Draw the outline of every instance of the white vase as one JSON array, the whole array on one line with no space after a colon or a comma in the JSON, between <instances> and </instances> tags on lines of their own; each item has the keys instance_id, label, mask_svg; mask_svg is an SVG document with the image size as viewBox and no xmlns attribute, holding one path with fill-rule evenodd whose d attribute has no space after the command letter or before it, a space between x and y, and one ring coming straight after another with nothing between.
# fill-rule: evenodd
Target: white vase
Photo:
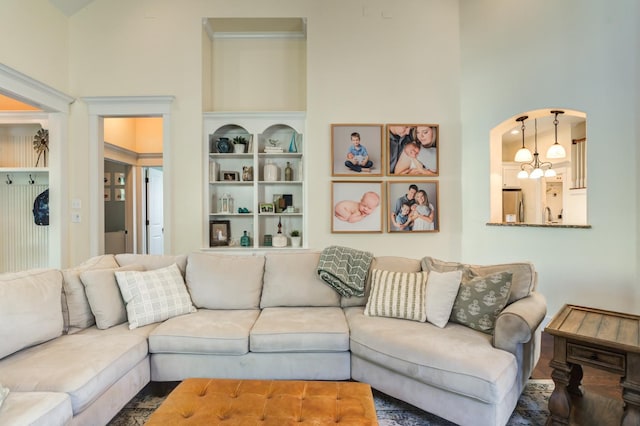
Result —
<instances>
[{"instance_id":1,"label":"white vase","mask_svg":"<svg viewBox=\"0 0 640 426\"><path fill-rule=\"evenodd\" d=\"M235 145L234 143L234 153L244 153L245 148L245 144L236 143Z\"/></svg>"},{"instance_id":2,"label":"white vase","mask_svg":"<svg viewBox=\"0 0 640 426\"><path fill-rule=\"evenodd\" d=\"M292 236L291 239L291 246L294 247L300 247L301 245L301 237L299 236Z\"/></svg>"},{"instance_id":3,"label":"white vase","mask_svg":"<svg viewBox=\"0 0 640 426\"><path fill-rule=\"evenodd\" d=\"M278 168L275 164L269 163L264 165L264 180L267 181L277 181L278 179Z\"/></svg>"}]
</instances>

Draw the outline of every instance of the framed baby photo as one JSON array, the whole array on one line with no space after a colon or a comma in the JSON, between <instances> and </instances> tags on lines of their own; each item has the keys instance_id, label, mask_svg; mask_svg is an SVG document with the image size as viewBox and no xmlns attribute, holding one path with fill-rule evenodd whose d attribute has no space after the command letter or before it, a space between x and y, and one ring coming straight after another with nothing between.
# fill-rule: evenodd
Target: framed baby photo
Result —
<instances>
[{"instance_id":1,"label":"framed baby photo","mask_svg":"<svg viewBox=\"0 0 640 426\"><path fill-rule=\"evenodd\" d=\"M382 233L383 221L383 185L381 181L332 181L332 201L331 205L332 211L332 233Z\"/></svg>"},{"instance_id":2,"label":"framed baby photo","mask_svg":"<svg viewBox=\"0 0 640 426\"><path fill-rule=\"evenodd\" d=\"M332 176L345 176L354 177L383 176L383 124L331 124L331 136Z\"/></svg>"},{"instance_id":3,"label":"framed baby photo","mask_svg":"<svg viewBox=\"0 0 640 426\"><path fill-rule=\"evenodd\" d=\"M394 176L430 177L439 176L439 124L386 124L387 175Z\"/></svg>"},{"instance_id":4,"label":"framed baby photo","mask_svg":"<svg viewBox=\"0 0 640 426\"><path fill-rule=\"evenodd\" d=\"M439 232L440 227L438 189L438 181L431 181L410 180L387 182L387 198L388 202L387 217L388 232L392 233L397 232L413 233L424 232Z\"/></svg>"}]
</instances>

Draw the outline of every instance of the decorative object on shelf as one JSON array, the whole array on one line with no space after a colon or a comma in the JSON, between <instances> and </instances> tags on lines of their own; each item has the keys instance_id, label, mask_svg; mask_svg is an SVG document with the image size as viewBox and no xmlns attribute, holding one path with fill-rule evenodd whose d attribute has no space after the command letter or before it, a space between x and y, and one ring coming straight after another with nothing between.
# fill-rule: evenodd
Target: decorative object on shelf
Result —
<instances>
[{"instance_id":1,"label":"decorative object on shelf","mask_svg":"<svg viewBox=\"0 0 640 426\"><path fill-rule=\"evenodd\" d=\"M287 162L286 165L284 173L285 179L285 181L292 181L293 179L293 170L291 167L290 162Z\"/></svg>"},{"instance_id":2,"label":"decorative object on shelf","mask_svg":"<svg viewBox=\"0 0 640 426\"><path fill-rule=\"evenodd\" d=\"M253 166L243 166L242 179L244 181L253 181Z\"/></svg>"},{"instance_id":3,"label":"decorative object on shelf","mask_svg":"<svg viewBox=\"0 0 640 426\"><path fill-rule=\"evenodd\" d=\"M33 142L33 146L34 150L38 153L38 155L35 167L38 167L39 162L41 157L43 157L44 168L47 166L47 155L49 139L49 133L47 129L39 129L34 137Z\"/></svg>"},{"instance_id":4,"label":"decorative object on shelf","mask_svg":"<svg viewBox=\"0 0 640 426\"><path fill-rule=\"evenodd\" d=\"M539 154L537 150L537 119L534 119L535 130L534 137L534 147L533 160L529 162L521 162L521 169L516 178L523 179L529 178L532 179L538 179L542 177L552 177L556 176L556 172L552 168L553 164L550 162L543 162L539 161ZM524 145L524 124L522 125L523 139L523 147ZM525 116L517 118L516 121L521 121ZM531 172L526 171L527 168L531 168ZM516 161L518 161L518 154L516 154ZM522 120L523 124L524 120Z\"/></svg>"},{"instance_id":5,"label":"decorative object on shelf","mask_svg":"<svg viewBox=\"0 0 640 426\"><path fill-rule=\"evenodd\" d=\"M274 211L274 204L270 203L260 203L259 206L260 212L263 213L273 213Z\"/></svg>"},{"instance_id":6,"label":"decorative object on shelf","mask_svg":"<svg viewBox=\"0 0 640 426\"><path fill-rule=\"evenodd\" d=\"M564 111L558 110L552 110L550 113L556 115L553 122L555 131L555 140L554 144L549 147L547 151L546 157L549 159L561 159L566 157L566 151L564 147L558 143L558 123L559 125L558 116L560 114L564 114Z\"/></svg>"},{"instance_id":7,"label":"decorative object on shelf","mask_svg":"<svg viewBox=\"0 0 640 426\"><path fill-rule=\"evenodd\" d=\"M249 209L244 207L239 207L238 209L238 213L247 214L245 213L250 213Z\"/></svg>"},{"instance_id":8,"label":"decorative object on shelf","mask_svg":"<svg viewBox=\"0 0 640 426\"><path fill-rule=\"evenodd\" d=\"M230 231L230 220L211 220L210 223L210 247L219 246L228 246L231 238Z\"/></svg>"},{"instance_id":9,"label":"decorative object on shelf","mask_svg":"<svg viewBox=\"0 0 640 426\"><path fill-rule=\"evenodd\" d=\"M222 137L217 140L216 146L218 153L229 153L233 152L233 148L231 143L228 138L224 137Z\"/></svg>"},{"instance_id":10,"label":"decorative object on shelf","mask_svg":"<svg viewBox=\"0 0 640 426\"><path fill-rule=\"evenodd\" d=\"M267 153L283 153L284 151L281 145L279 140L275 139L268 139L266 146L265 144L264 152Z\"/></svg>"},{"instance_id":11,"label":"decorative object on shelf","mask_svg":"<svg viewBox=\"0 0 640 426\"><path fill-rule=\"evenodd\" d=\"M272 245L272 235L270 234L265 234L263 240L263 245L266 247L271 247Z\"/></svg>"},{"instance_id":12,"label":"decorative object on shelf","mask_svg":"<svg viewBox=\"0 0 640 426\"><path fill-rule=\"evenodd\" d=\"M219 212L222 213L231 213L233 210L233 199L228 193L224 193L220 199Z\"/></svg>"},{"instance_id":13,"label":"decorative object on shelf","mask_svg":"<svg viewBox=\"0 0 640 426\"><path fill-rule=\"evenodd\" d=\"M222 171L222 180L227 181L238 181L240 180L240 176L238 172L230 171Z\"/></svg>"},{"instance_id":14,"label":"decorative object on shelf","mask_svg":"<svg viewBox=\"0 0 640 426\"><path fill-rule=\"evenodd\" d=\"M6 184L10 185L14 182L13 181L10 174L7 174L6 177Z\"/></svg>"},{"instance_id":15,"label":"decorative object on shelf","mask_svg":"<svg viewBox=\"0 0 640 426\"><path fill-rule=\"evenodd\" d=\"M300 247L301 245L301 240L300 231L298 230L292 230L290 234L291 236L291 243L292 247Z\"/></svg>"},{"instance_id":16,"label":"decorative object on shelf","mask_svg":"<svg viewBox=\"0 0 640 426\"><path fill-rule=\"evenodd\" d=\"M247 234L247 230L243 231L243 235L240 240L240 245L243 247L249 247L250 245L250 238Z\"/></svg>"},{"instance_id":17,"label":"decorative object on shelf","mask_svg":"<svg viewBox=\"0 0 640 426\"><path fill-rule=\"evenodd\" d=\"M291 194L284 194L282 198L283 198L284 202L283 210L293 205L293 195Z\"/></svg>"},{"instance_id":18,"label":"decorative object on shelf","mask_svg":"<svg viewBox=\"0 0 640 426\"><path fill-rule=\"evenodd\" d=\"M286 247L287 243L287 238L282 232L282 227L281 218L279 218L278 226L278 230L277 234L273 237L272 241L273 247Z\"/></svg>"},{"instance_id":19,"label":"decorative object on shelf","mask_svg":"<svg viewBox=\"0 0 640 426\"><path fill-rule=\"evenodd\" d=\"M278 179L278 168L276 165L269 161L268 160L264 167L264 180L267 181L277 181Z\"/></svg>"},{"instance_id":20,"label":"decorative object on shelf","mask_svg":"<svg viewBox=\"0 0 640 426\"><path fill-rule=\"evenodd\" d=\"M213 182L217 181L217 164L215 161L211 160L209 162L209 182Z\"/></svg>"},{"instance_id":21,"label":"decorative object on shelf","mask_svg":"<svg viewBox=\"0 0 640 426\"><path fill-rule=\"evenodd\" d=\"M290 141L289 148L289 152L292 153L296 153L298 152L296 144L296 132L294 131L293 130L292 135Z\"/></svg>"},{"instance_id":22,"label":"decorative object on shelf","mask_svg":"<svg viewBox=\"0 0 640 426\"><path fill-rule=\"evenodd\" d=\"M242 136L237 136L233 138L234 148L234 152L237 153L245 153L246 151L247 144L248 142L246 138Z\"/></svg>"}]
</instances>

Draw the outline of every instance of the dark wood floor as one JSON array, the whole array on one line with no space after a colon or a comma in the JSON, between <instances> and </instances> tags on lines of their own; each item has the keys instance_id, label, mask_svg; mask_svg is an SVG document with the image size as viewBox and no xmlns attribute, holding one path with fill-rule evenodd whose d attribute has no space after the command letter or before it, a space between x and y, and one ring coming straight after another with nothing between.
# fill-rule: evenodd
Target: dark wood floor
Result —
<instances>
[{"instance_id":1,"label":"dark wood floor","mask_svg":"<svg viewBox=\"0 0 640 426\"><path fill-rule=\"evenodd\" d=\"M620 376L604 371L588 367L583 367L582 389L584 394L584 398L572 398L573 407L571 425L579 425L583 426L592 425L614 425L619 424L622 413L622 396L620 382ZM535 379L551 379L552 370L549 364L553 357L553 336L542 332L541 357L531 377Z\"/></svg>"}]
</instances>

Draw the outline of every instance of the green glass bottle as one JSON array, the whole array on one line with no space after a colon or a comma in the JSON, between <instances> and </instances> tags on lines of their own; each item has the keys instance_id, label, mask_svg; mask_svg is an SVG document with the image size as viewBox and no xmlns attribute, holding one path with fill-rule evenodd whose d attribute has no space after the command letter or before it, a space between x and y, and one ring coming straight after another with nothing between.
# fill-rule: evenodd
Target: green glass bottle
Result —
<instances>
[{"instance_id":1,"label":"green glass bottle","mask_svg":"<svg viewBox=\"0 0 640 426\"><path fill-rule=\"evenodd\" d=\"M247 234L247 231L244 231L244 233L240 240L240 245L243 247L249 247L250 245L250 238Z\"/></svg>"}]
</instances>

